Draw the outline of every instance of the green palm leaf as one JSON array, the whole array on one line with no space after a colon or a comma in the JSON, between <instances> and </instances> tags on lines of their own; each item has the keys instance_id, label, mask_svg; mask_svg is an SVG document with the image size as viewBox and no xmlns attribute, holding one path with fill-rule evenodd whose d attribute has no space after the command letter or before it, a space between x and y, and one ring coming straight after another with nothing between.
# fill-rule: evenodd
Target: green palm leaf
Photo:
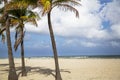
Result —
<instances>
[{"instance_id":1,"label":"green palm leaf","mask_svg":"<svg viewBox=\"0 0 120 80\"><path fill-rule=\"evenodd\" d=\"M55 7L57 7L65 11L70 11L75 13L76 17L79 17L79 11L78 13L77 9L76 9L72 6L77 6L82 5L78 2L81 0L39 0L39 3L38 1L40 8L41 6L42 14L43 15L44 15L48 13L50 12L48 11L50 11Z\"/></svg>"},{"instance_id":2,"label":"green palm leaf","mask_svg":"<svg viewBox=\"0 0 120 80\"><path fill-rule=\"evenodd\" d=\"M62 4L60 3L65 4L63 3L68 4L75 6L77 6L82 5L80 3L75 0L55 0L55 2L54 0L52 4L55 6L58 4Z\"/></svg>"},{"instance_id":3,"label":"green palm leaf","mask_svg":"<svg viewBox=\"0 0 120 80\"><path fill-rule=\"evenodd\" d=\"M73 7L67 4L59 4L55 6L57 6L57 7L61 9L61 10L68 11L68 10L75 13L77 15L75 16L79 18L79 12L77 11L78 10Z\"/></svg>"}]
</instances>

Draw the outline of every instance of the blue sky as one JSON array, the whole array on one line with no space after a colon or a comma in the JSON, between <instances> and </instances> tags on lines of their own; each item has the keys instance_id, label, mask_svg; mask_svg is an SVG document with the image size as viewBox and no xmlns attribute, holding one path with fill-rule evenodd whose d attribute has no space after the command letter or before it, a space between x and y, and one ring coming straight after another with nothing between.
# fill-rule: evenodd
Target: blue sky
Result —
<instances>
[{"instance_id":1,"label":"blue sky","mask_svg":"<svg viewBox=\"0 0 120 80\"><path fill-rule=\"evenodd\" d=\"M68 12L64 12L56 8L52 10L52 19L53 27L55 35L58 52L58 53L60 56L67 55L120 55L120 9L120 0L81 0L81 4L83 5L75 8L78 9L80 16L79 18L75 18L75 15L72 13ZM24 26L26 26L25 45L25 55L28 56L49 56L53 55L49 34L46 15L38 21L38 27L36 27L30 24L29 23ZM4 56L3 57L7 56L7 49L6 42L4 45L1 41L0 44L0 56ZM20 50L19 48L17 52L15 52L13 51L15 56L20 56ZM14 31L12 30L11 29L12 33L12 37L11 35L12 41L12 45L14 42ZM35 10L33 10L38 12L38 9Z\"/></svg>"}]
</instances>

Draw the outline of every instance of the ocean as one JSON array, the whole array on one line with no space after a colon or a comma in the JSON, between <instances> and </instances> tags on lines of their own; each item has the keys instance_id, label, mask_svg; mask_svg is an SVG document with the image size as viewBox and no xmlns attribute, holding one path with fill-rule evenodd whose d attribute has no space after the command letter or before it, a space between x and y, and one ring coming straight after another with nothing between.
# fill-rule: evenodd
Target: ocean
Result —
<instances>
[{"instance_id":1,"label":"ocean","mask_svg":"<svg viewBox=\"0 0 120 80\"><path fill-rule=\"evenodd\" d=\"M78 56L74 55L76 56L59 56L59 58L72 59L84 59L93 58L91 59L95 58L93 59L100 59L98 58L103 59L113 59L111 58L116 59L118 59L116 58L120 59L120 55L76 55ZM32 57L25 57L28 58L53 58L53 56L34 56Z\"/></svg>"},{"instance_id":2,"label":"ocean","mask_svg":"<svg viewBox=\"0 0 120 80\"><path fill-rule=\"evenodd\" d=\"M93 58L97 59L101 58L99 59L113 59L111 58L115 59L120 58L120 55L74 55L76 56L72 55L68 55L70 56L59 56L59 58L64 58L69 59L67 58L71 59L69 58L73 59L71 58L78 59L85 59L92 58L93 60ZM24 57L27 58L53 58L53 56L32 56L30 57ZM0 57L0 59L4 59L9 57ZM14 57L17 58L21 58L19 57Z\"/></svg>"}]
</instances>

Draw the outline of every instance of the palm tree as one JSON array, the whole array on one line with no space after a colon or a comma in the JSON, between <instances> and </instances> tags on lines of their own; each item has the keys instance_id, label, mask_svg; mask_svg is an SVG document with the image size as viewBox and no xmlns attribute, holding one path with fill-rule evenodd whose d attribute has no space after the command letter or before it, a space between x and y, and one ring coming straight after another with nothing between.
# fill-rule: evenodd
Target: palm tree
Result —
<instances>
[{"instance_id":1,"label":"palm tree","mask_svg":"<svg viewBox=\"0 0 120 80\"><path fill-rule=\"evenodd\" d=\"M31 22L37 26L37 24L35 18L38 18L38 15L31 11L27 9L29 5L33 5L34 5L31 0L30 1L26 2L25 0L19 0L21 1L17 0L12 0L12 2L11 2L8 4L7 4L5 8L8 14L11 15L10 18L10 26L16 26L16 34L15 39L16 37L15 46L14 44L15 52L20 44L21 44L21 53L22 67L22 76L26 76L26 74L27 76L25 67L24 54L24 39L23 41L24 37L24 24L27 22ZM3 32L4 31L7 29L4 27L0 29L0 33L2 34L2 39L4 42L4 37L5 39ZM27 3L29 2L29 4Z\"/></svg>"},{"instance_id":2,"label":"palm tree","mask_svg":"<svg viewBox=\"0 0 120 80\"><path fill-rule=\"evenodd\" d=\"M38 2L42 10L42 15L48 14L47 15L48 19L48 23L50 35L52 44L53 52L54 53L55 67L56 73L55 80L62 80L59 67L58 58L57 50L55 40L53 31L52 27L51 18L51 12L54 7L57 7L62 9L66 11L68 10L74 12L76 15L76 17L79 17L79 14L77 10L73 7L71 6L74 5L80 5L80 3L75 0L39 0L39 2Z\"/></svg>"},{"instance_id":3,"label":"palm tree","mask_svg":"<svg viewBox=\"0 0 120 80\"><path fill-rule=\"evenodd\" d=\"M18 77L16 73L14 61L12 49L11 43L10 32L10 28L9 30L10 24L10 18L6 10L4 10L3 14L0 20L0 24L2 22L3 23L4 21L6 30L7 43L8 51L9 65L9 69L8 80L18 80ZM6 1L8 0L4 0L5 6L6 6L8 2Z\"/></svg>"},{"instance_id":4,"label":"palm tree","mask_svg":"<svg viewBox=\"0 0 120 80\"><path fill-rule=\"evenodd\" d=\"M15 38L16 40L14 46L15 52L20 44L21 44L21 53L22 67L22 76L26 76L27 75L25 67L24 52L24 32L25 34L24 29L24 25L26 22L30 22L36 25L37 27L37 24L35 18L38 18L37 14L36 14L33 12L27 9L29 4L28 4L23 1L13 1L15 2L11 2L7 7L8 13L13 16L10 17L12 17L11 22L11 26L16 26L16 33Z\"/></svg>"}]
</instances>

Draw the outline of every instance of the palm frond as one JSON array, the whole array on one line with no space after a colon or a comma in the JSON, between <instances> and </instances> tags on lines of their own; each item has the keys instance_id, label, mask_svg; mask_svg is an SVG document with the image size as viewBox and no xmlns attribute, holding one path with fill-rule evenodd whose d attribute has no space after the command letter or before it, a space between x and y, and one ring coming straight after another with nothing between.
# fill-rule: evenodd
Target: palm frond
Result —
<instances>
[{"instance_id":1,"label":"palm frond","mask_svg":"<svg viewBox=\"0 0 120 80\"><path fill-rule=\"evenodd\" d=\"M28 10L27 13L28 18L35 18L39 17L38 14L32 11Z\"/></svg>"},{"instance_id":2,"label":"palm frond","mask_svg":"<svg viewBox=\"0 0 120 80\"><path fill-rule=\"evenodd\" d=\"M24 0L25 2L31 5L36 6L38 1L39 0Z\"/></svg>"},{"instance_id":3,"label":"palm frond","mask_svg":"<svg viewBox=\"0 0 120 80\"><path fill-rule=\"evenodd\" d=\"M15 42L14 47L15 51L16 51L21 41L20 38L19 34L20 36L20 32L19 28L21 27L17 26L16 28L15 37ZM18 38L19 38L19 39L18 40ZM18 44L18 42L19 42L19 43Z\"/></svg>"},{"instance_id":4,"label":"palm frond","mask_svg":"<svg viewBox=\"0 0 120 80\"><path fill-rule=\"evenodd\" d=\"M33 19L29 19L28 22L28 23L32 23L33 25L38 26L36 19L32 18Z\"/></svg>"},{"instance_id":5,"label":"palm frond","mask_svg":"<svg viewBox=\"0 0 120 80\"><path fill-rule=\"evenodd\" d=\"M19 45L22 41L22 39L20 38L16 40L14 46L15 51L16 51Z\"/></svg>"},{"instance_id":6,"label":"palm frond","mask_svg":"<svg viewBox=\"0 0 120 80\"><path fill-rule=\"evenodd\" d=\"M16 29L15 36L15 40L17 40L18 34L17 30Z\"/></svg>"},{"instance_id":7,"label":"palm frond","mask_svg":"<svg viewBox=\"0 0 120 80\"><path fill-rule=\"evenodd\" d=\"M5 43L5 36L2 32L2 42Z\"/></svg>"},{"instance_id":8,"label":"palm frond","mask_svg":"<svg viewBox=\"0 0 120 80\"><path fill-rule=\"evenodd\" d=\"M37 6L37 4L38 0L12 0L13 2L17 2L21 1L27 4L29 4L27 5L33 8L36 8Z\"/></svg>"},{"instance_id":9,"label":"palm frond","mask_svg":"<svg viewBox=\"0 0 120 80\"><path fill-rule=\"evenodd\" d=\"M14 47L15 51L16 51L18 47L23 40L24 39L25 31L22 33L21 29L23 28L19 27L17 28L15 29L17 29L15 35L15 42Z\"/></svg>"},{"instance_id":10,"label":"palm frond","mask_svg":"<svg viewBox=\"0 0 120 80\"><path fill-rule=\"evenodd\" d=\"M12 27L13 26L14 26L19 24L19 20L18 19L14 19L12 17L10 22Z\"/></svg>"},{"instance_id":11,"label":"palm frond","mask_svg":"<svg viewBox=\"0 0 120 80\"><path fill-rule=\"evenodd\" d=\"M59 4L55 6L57 6L57 7L65 11L69 11L74 12L77 18L79 18L79 12L77 11L78 10L73 7L67 4Z\"/></svg>"},{"instance_id":12,"label":"palm frond","mask_svg":"<svg viewBox=\"0 0 120 80\"><path fill-rule=\"evenodd\" d=\"M3 32L7 29L6 28L2 28L2 30L0 27L0 35L2 38L1 39L4 44L5 40L5 36Z\"/></svg>"},{"instance_id":13,"label":"palm frond","mask_svg":"<svg viewBox=\"0 0 120 80\"><path fill-rule=\"evenodd\" d=\"M42 10L42 15L44 15L48 13L51 9L52 5L51 0L39 0L38 3Z\"/></svg>"},{"instance_id":14,"label":"palm frond","mask_svg":"<svg viewBox=\"0 0 120 80\"><path fill-rule=\"evenodd\" d=\"M58 4L62 4L60 3L64 4L67 4L75 6L80 6L81 5L78 1L80 0L57 0L53 1L52 5L53 3L53 7L57 5Z\"/></svg>"},{"instance_id":15,"label":"palm frond","mask_svg":"<svg viewBox=\"0 0 120 80\"><path fill-rule=\"evenodd\" d=\"M0 29L0 36L6 29L6 27L4 27Z\"/></svg>"},{"instance_id":16,"label":"palm frond","mask_svg":"<svg viewBox=\"0 0 120 80\"><path fill-rule=\"evenodd\" d=\"M27 18L25 22L29 22L36 26L38 26L36 20L37 18L39 21L40 18L38 14L34 12L30 11L28 11L28 13Z\"/></svg>"},{"instance_id":17,"label":"palm frond","mask_svg":"<svg viewBox=\"0 0 120 80\"><path fill-rule=\"evenodd\" d=\"M5 6L5 9L6 11L18 9L26 9L28 6L28 4L22 1L14 2L11 1L10 3Z\"/></svg>"},{"instance_id":18,"label":"palm frond","mask_svg":"<svg viewBox=\"0 0 120 80\"><path fill-rule=\"evenodd\" d=\"M20 19L24 21L26 21L28 18L28 16L20 16Z\"/></svg>"},{"instance_id":19,"label":"palm frond","mask_svg":"<svg viewBox=\"0 0 120 80\"><path fill-rule=\"evenodd\" d=\"M0 14L3 14L4 10L4 7L0 8Z\"/></svg>"}]
</instances>

